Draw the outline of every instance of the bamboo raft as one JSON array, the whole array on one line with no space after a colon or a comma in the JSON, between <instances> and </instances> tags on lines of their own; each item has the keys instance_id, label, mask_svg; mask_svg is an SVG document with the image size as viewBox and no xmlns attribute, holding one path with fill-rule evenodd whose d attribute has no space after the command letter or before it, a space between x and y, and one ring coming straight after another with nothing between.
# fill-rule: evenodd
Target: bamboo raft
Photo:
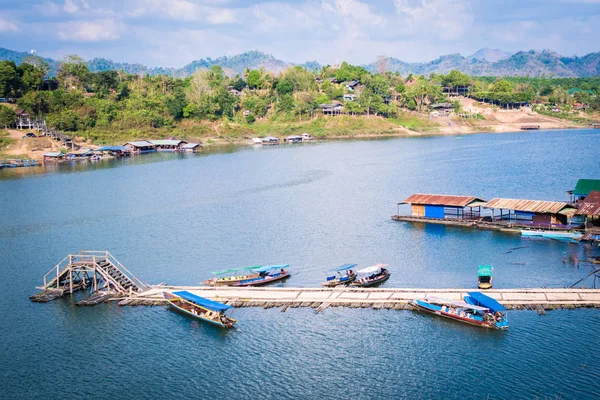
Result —
<instances>
[{"instance_id":1,"label":"bamboo raft","mask_svg":"<svg viewBox=\"0 0 600 400\"><path fill-rule=\"evenodd\" d=\"M257 307L268 308L281 307L283 312L288 308L308 307L321 311L329 307L370 308L379 309L412 309L408 302L413 299L424 299L428 297L439 297L460 300L472 289L437 289L369 288L361 289L349 287L337 288L239 288L223 287L213 288L193 286L157 286L138 294L124 298L113 298L119 301L119 305L145 305L150 306L167 304L160 293L186 290L203 297L237 307ZM555 289L534 288L536 289L501 289L485 290L486 295L494 298L510 309L550 310L561 308L600 308L600 290L596 289L571 288Z\"/></svg>"},{"instance_id":2,"label":"bamboo raft","mask_svg":"<svg viewBox=\"0 0 600 400\"><path fill-rule=\"evenodd\" d=\"M471 288L440 289L412 288L390 288L324 287L310 288L276 287L179 286L159 285L149 286L138 279L107 251L83 251L77 254L70 254L44 276L43 285L38 288L43 291L30 297L33 302L48 302L69 294L80 292L90 293L88 297L81 300L75 305L88 306L116 300L120 306L132 305L167 305L162 293L185 290L202 297L237 307L259 307L266 308L281 307L282 312L289 308L310 307L318 312L330 307L338 307L386 309L411 309L409 302L415 299L424 300L429 297L441 297L453 300L461 300ZM532 309L541 313L545 310L561 308L600 308L600 289L578 288L540 288L524 289L492 289L484 291L487 295L495 299L509 309Z\"/></svg>"}]
</instances>

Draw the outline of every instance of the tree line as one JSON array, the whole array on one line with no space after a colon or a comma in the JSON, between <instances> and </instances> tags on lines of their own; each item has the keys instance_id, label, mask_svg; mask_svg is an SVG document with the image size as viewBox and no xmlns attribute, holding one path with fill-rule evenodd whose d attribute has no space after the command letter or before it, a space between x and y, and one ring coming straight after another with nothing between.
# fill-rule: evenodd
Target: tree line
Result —
<instances>
[{"instance_id":1,"label":"tree line","mask_svg":"<svg viewBox=\"0 0 600 400\"><path fill-rule=\"evenodd\" d=\"M18 66L12 61L0 61L0 98L15 98L18 107L33 115L45 117L47 124L63 131L112 130L128 131L172 127L187 121L207 121L228 120L244 124L254 124L258 119L285 121L309 119L319 114L320 104L343 103L345 114L393 117L403 110L427 111L430 104L447 100L446 91L461 90L463 94L482 100L490 100L505 104L536 101L560 105L586 103L588 111L599 110L600 78L532 78L516 77L502 78L469 76L459 71L451 71L447 74L411 75L405 77L386 71L371 73L364 68L347 63L310 70L298 66L290 68L276 75L262 69L245 70L243 74L232 77L227 76L221 67L214 65L207 69L202 69L185 78L177 78L165 75L141 76L113 70L92 73L83 59L75 54L62 59L56 77L48 78L48 65L39 57L31 56ZM0 107L0 125L8 125L11 117L8 107ZM578 89L577 93L568 94L574 88Z\"/></svg>"}]
</instances>

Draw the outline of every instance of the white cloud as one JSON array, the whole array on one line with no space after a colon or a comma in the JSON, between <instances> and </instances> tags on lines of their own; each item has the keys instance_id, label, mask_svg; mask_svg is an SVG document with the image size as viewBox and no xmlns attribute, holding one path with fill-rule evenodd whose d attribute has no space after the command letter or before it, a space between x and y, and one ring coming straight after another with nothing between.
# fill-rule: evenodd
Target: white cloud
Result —
<instances>
[{"instance_id":1,"label":"white cloud","mask_svg":"<svg viewBox=\"0 0 600 400\"><path fill-rule=\"evenodd\" d=\"M1 17L0 18L0 32L13 31L17 31L18 29L17 25L13 22L7 20Z\"/></svg>"},{"instance_id":2,"label":"white cloud","mask_svg":"<svg viewBox=\"0 0 600 400\"><path fill-rule=\"evenodd\" d=\"M138 0L137 5L132 10L127 12L128 17L134 17L153 16L183 21L203 21L215 25L235 23L238 19L239 10L234 8L216 7L205 5L207 2L198 3L186 0Z\"/></svg>"},{"instance_id":3,"label":"white cloud","mask_svg":"<svg viewBox=\"0 0 600 400\"><path fill-rule=\"evenodd\" d=\"M83 21L73 21L65 23L59 25L58 36L60 40L69 41L80 41L89 42L111 40L118 39L122 30L122 25L119 23L109 19L103 19L105 20Z\"/></svg>"},{"instance_id":4,"label":"white cloud","mask_svg":"<svg viewBox=\"0 0 600 400\"><path fill-rule=\"evenodd\" d=\"M394 0L394 5L398 14L402 18L400 26L407 34L423 36L428 34L432 34L443 40L455 40L463 36L472 27L474 19L469 9L465 3L459 0Z\"/></svg>"}]
</instances>

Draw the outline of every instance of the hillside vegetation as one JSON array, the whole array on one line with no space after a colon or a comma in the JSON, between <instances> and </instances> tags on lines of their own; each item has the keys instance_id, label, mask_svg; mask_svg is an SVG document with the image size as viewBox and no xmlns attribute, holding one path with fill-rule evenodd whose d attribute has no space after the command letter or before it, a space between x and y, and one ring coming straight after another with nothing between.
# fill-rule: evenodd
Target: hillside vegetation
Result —
<instances>
[{"instance_id":1,"label":"hillside vegetation","mask_svg":"<svg viewBox=\"0 0 600 400\"><path fill-rule=\"evenodd\" d=\"M389 71L374 74L363 67L343 63L337 68L323 67L318 70L310 70L297 66L286 69L276 75L263 69L248 69L232 78L226 75L222 67L215 65L197 71L187 78L176 78L166 75L139 75L116 71L91 72L88 63L77 56L67 56L59 65L55 78L49 78L49 64L39 57L28 57L20 66L11 61L0 61L0 97L16 99L16 106L34 116L44 117L48 125L92 140L97 143L120 143L133 139L160 138L174 136L185 138L223 138L227 140L237 140L253 136L280 135L307 132L322 137L401 133L407 130L426 132L438 126L427 119L431 104L448 100L443 91L461 90L470 97L502 107L536 101L544 112L560 105L560 112L568 114L578 106L584 113L600 109L600 101L596 94L600 89L600 78L533 78L515 77L503 79L491 77L476 78L455 70L446 74L414 75L403 76ZM14 123L15 115L11 108L0 107L0 125L8 126ZM333 107L335 116L322 116ZM452 107L460 112L460 105L457 101Z\"/></svg>"}]
</instances>

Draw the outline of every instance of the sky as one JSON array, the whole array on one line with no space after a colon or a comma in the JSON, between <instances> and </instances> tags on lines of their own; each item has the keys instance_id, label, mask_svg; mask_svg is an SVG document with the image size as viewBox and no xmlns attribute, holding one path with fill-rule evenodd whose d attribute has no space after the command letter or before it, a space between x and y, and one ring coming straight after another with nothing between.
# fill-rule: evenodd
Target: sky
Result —
<instances>
[{"instance_id":1,"label":"sky","mask_svg":"<svg viewBox=\"0 0 600 400\"><path fill-rule=\"evenodd\" d=\"M496 48L506 51L551 49L563 55L582 55L600 50L600 0L302 0L275 1L249 0L0 0L0 47L21 51L36 50L38 55L59 59L69 54L77 54L87 59L102 57L122 62L141 63L150 66L180 67L196 59L238 54L250 50L259 50L289 62L301 63L315 60L323 64L333 64L347 61L356 64L366 64L383 55L411 62L429 61L445 54L460 53L467 56L484 47Z\"/></svg>"}]
</instances>

